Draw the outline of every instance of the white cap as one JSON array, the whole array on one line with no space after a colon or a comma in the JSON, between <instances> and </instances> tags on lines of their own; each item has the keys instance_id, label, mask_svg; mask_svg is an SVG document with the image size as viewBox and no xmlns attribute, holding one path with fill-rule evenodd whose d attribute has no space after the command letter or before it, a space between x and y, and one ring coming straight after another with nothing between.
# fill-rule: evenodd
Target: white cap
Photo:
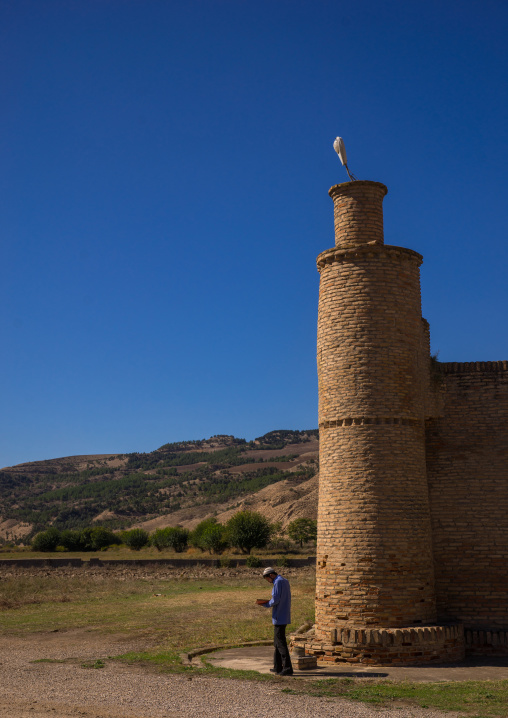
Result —
<instances>
[{"instance_id":1,"label":"white cap","mask_svg":"<svg viewBox=\"0 0 508 718\"><path fill-rule=\"evenodd\" d=\"M271 574L277 574L277 572L274 568L270 567L266 567L268 568L265 568L262 575L264 577Z\"/></svg>"}]
</instances>

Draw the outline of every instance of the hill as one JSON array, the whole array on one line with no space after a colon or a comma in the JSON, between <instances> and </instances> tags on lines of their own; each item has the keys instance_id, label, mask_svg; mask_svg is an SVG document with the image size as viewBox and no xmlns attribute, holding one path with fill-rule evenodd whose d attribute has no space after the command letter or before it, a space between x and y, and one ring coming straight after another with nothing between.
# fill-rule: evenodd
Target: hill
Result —
<instances>
[{"instance_id":1,"label":"hill","mask_svg":"<svg viewBox=\"0 0 508 718\"><path fill-rule=\"evenodd\" d=\"M166 444L149 453L83 455L21 464L0 470L0 540L28 541L33 534L51 525L61 528L78 528L97 523L115 529L140 526L151 529L178 524L191 528L203 518L214 515L222 522L242 507L259 511L272 520L281 520L284 525L298 516L315 517L317 502L318 430L300 431L279 430L270 432L250 442L229 435L218 435L207 439Z\"/></svg>"}]
</instances>

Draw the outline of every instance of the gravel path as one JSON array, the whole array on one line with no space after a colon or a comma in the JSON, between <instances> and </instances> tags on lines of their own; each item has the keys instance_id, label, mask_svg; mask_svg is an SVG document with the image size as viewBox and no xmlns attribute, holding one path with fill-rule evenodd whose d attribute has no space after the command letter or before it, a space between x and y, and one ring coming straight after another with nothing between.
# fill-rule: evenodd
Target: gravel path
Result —
<instances>
[{"instance_id":1,"label":"gravel path","mask_svg":"<svg viewBox=\"0 0 508 718\"><path fill-rule=\"evenodd\" d=\"M61 633L33 635L29 638L0 637L0 717L5 718L75 718L79 716L89 718L260 718L276 715L280 718L383 718L452 718L457 715L404 706L382 711L361 704L338 699L328 699L286 694L281 689L291 687L292 679L286 679L285 685L221 679L204 675L175 675L150 672L139 667L110 662L102 669L85 669L80 665L84 660L101 658L144 647L134 644L125 637L107 637L80 630ZM77 659L68 663L32 663L41 659Z\"/></svg>"}]
</instances>

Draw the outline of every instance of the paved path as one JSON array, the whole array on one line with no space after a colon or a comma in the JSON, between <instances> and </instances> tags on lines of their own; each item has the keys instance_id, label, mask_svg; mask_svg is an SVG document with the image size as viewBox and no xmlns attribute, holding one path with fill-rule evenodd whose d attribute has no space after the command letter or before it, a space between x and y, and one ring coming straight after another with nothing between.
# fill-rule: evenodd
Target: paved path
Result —
<instances>
[{"instance_id":1,"label":"paved path","mask_svg":"<svg viewBox=\"0 0 508 718\"><path fill-rule=\"evenodd\" d=\"M458 664L435 665L416 667L358 667L358 665L342 665L335 667L319 667L315 670L295 671L296 676L319 678L340 677L368 678L382 680L425 682L437 682L477 680L508 680L508 657L493 658L481 657ZM268 673L273 664L273 649L269 647L249 647L225 650L207 655L205 659L214 665L232 669L255 670L261 673Z\"/></svg>"}]
</instances>

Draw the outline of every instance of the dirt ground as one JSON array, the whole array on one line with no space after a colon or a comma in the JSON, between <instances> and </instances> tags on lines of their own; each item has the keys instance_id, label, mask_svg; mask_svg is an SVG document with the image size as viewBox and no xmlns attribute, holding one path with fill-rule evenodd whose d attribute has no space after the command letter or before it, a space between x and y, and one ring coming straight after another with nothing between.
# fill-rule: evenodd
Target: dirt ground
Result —
<instances>
[{"instance_id":1,"label":"dirt ground","mask_svg":"<svg viewBox=\"0 0 508 718\"><path fill-rule=\"evenodd\" d=\"M0 638L0 718L8 718L144 718L261 718L275 714L280 718L316 718L379 718L380 712L363 704L341 700L292 695L284 692L290 685L290 677L276 684L223 679L195 672L191 675L162 673L109 660L108 656L148 648L141 641L134 642L126 635L106 636L91 629L34 634L27 638L9 636ZM399 706L394 710L381 711L382 718L436 718L446 714L408 706ZM83 663L93 664L97 659L104 659L105 668L83 667ZM447 718L457 714L446 713Z\"/></svg>"}]
</instances>

